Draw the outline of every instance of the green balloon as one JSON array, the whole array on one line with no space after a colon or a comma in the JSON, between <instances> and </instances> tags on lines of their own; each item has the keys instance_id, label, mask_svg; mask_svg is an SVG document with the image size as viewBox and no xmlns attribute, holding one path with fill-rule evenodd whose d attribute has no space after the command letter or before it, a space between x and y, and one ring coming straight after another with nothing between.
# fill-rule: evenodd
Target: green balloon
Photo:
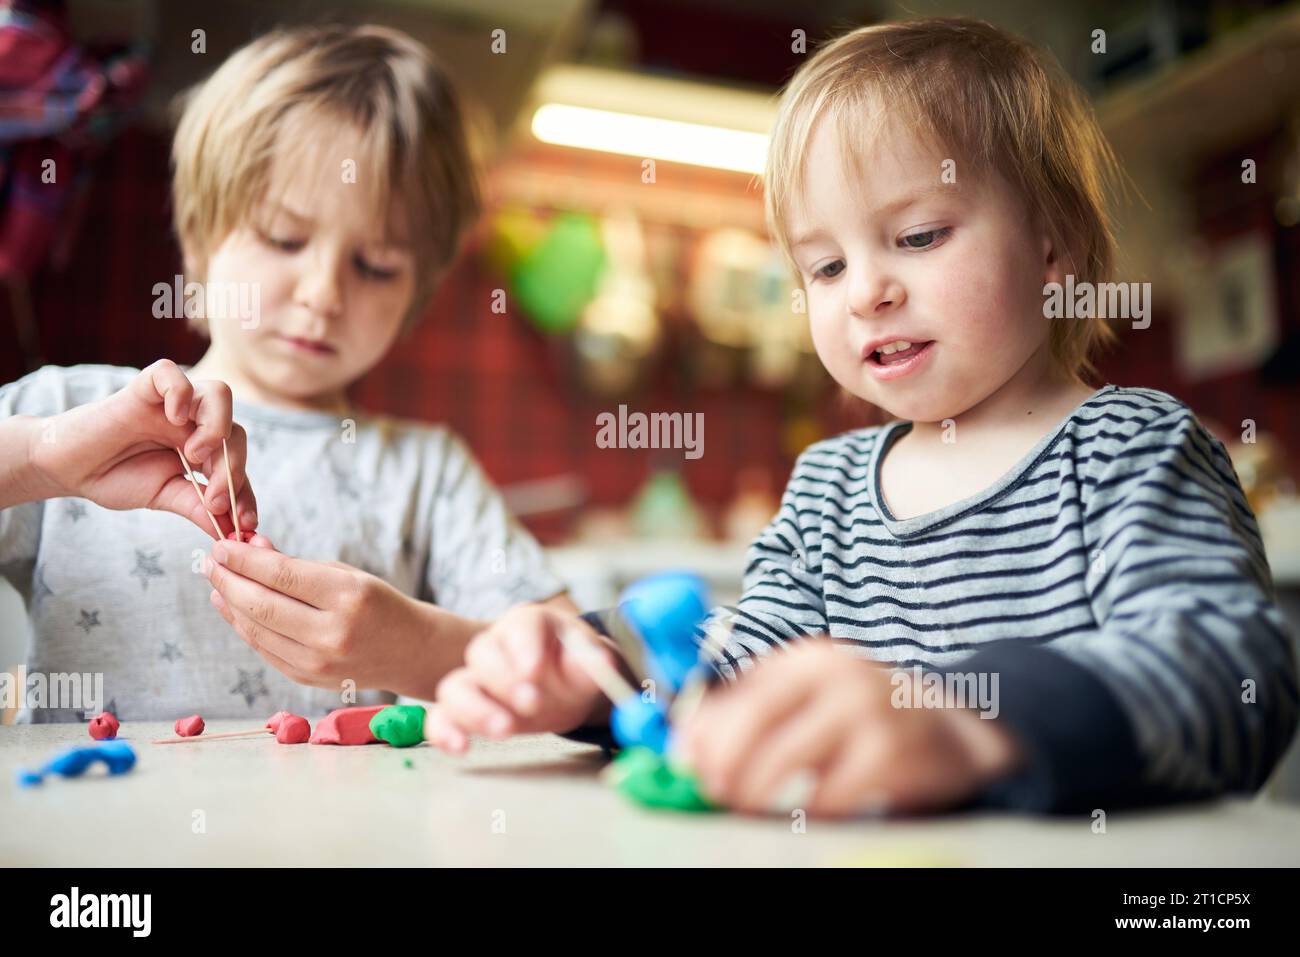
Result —
<instances>
[{"instance_id":1,"label":"green balloon","mask_svg":"<svg viewBox=\"0 0 1300 957\"><path fill-rule=\"evenodd\" d=\"M589 216L576 214L566 214L557 218L549 231L515 266L511 278L515 297L537 326L547 333L562 333L574 328L584 307L594 298L606 260L602 240L596 224Z\"/></svg>"}]
</instances>

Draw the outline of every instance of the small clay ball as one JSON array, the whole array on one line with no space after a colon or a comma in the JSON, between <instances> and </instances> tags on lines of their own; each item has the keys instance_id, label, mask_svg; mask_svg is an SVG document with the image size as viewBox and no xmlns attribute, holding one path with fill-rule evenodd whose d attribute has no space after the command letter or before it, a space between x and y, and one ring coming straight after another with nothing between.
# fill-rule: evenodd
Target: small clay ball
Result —
<instances>
[{"instance_id":1,"label":"small clay ball","mask_svg":"<svg viewBox=\"0 0 1300 957\"><path fill-rule=\"evenodd\" d=\"M276 734L276 741L282 744L297 744L306 743L310 736L310 724L304 717L287 713L280 722Z\"/></svg>"},{"instance_id":2,"label":"small clay ball","mask_svg":"<svg viewBox=\"0 0 1300 957\"><path fill-rule=\"evenodd\" d=\"M89 724L89 735L96 740L110 740L115 738L120 726L118 719L112 713L104 712L92 718Z\"/></svg>"},{"instance_id":3,"label":"small clay ball","mask_svg":"<svg viewBox=\"0 0 1300 957\"><path fill-rule=\"evenodd\" d=\"M190 737L202 734L205 726L203 719L196 714L191 716L179 719L175 722L174 729L176 734L183 737Z\"/></svg>"}]
</instances>

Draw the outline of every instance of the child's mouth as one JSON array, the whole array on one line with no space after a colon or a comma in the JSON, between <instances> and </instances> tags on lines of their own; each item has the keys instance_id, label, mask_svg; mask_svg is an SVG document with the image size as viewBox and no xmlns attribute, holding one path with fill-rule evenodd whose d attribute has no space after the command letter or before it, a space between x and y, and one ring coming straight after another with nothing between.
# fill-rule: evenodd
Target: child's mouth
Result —
<instances>
[{"instance_id":1,"label":"child's mouth","mask_svg":"<svg viewBox=\"0 0 1300 957\"><path fill-rule=\"evenodd\" d=\"M282 335L279 337L297 351L315 355L325 356L334 354L336 350L326 342Z\"/></svg>"},{"instance_id":2,"label":"child's mouth","mask_svg":"<svg viewBox=\"0 0 1300 957\"><path fill-rule=\"evenodd\" d=\"M866 365L878 379L894 379L910 373L919 367L932 352L933 340L927 340L909 343L904 348L896 348L897 342L888 346L890 352L883 352L879 349L867 354Z\"/></svg>"}]
</instances>

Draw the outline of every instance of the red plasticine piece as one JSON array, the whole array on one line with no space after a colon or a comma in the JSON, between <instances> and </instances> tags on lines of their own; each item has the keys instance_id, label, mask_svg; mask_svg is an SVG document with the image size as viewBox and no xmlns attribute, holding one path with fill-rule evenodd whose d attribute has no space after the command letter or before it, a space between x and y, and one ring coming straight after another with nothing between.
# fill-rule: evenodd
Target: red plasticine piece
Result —
<instances>
[{"instance_id":1,"label":"red plasticine piece","mask_svg":"<svg viewBox=\"0 0 1300 957\"><path fill-rule=\"evenodd\" d=\"M284 718L292 715L292 713L286 710L281 710L272 715L267 721L265 726L274 732L278 732L281 723Z\"/></svg>"},{"instance_id":2,"label":"red plasticine piece","mask_svg":"<svg viewBox=\"0 0 1300 957\"><path fill-rule=\"evenodd\" d=\"M250 531L244 531L241 538L238 533L234 531L227 534L226 539L240 541L244 543L250 543L255 533Z\"/></svg>"},{"instance_id":3,"label":"red plasticine piece","mask_svg":"<svg viewBox=\"0 0 1300 957\"><path fill-rule=\"evenodd\" d=\"M296 715L285 713L276 731L276 740L281 744L299 744L308 742L310 734L310 726L308 721L303 717Z\"/></svg>"},{"instance_id":4,"label":"red plasticine piece","mask_svg":"<svg viewBox=\"0 0 1300 957\"><path fill-rule=\"evenodd\" d=\"M361 745L381 742L371 732L369 726L370 719L387 705L375 705L336 709L319 721L310 739L311 744Z\"/></svg>"},{"instance_id":5,"label":"red plasticine piece","mask_svg":"<svg viewBox=\"0 0 1300 957\"><path fill-rule=\"evenodd\" d=\"M190 737L202 734L205 726L203 719L196 714L188 717L179 719L175 722L174 729L176 734L183 737Z\"/></svg>"},{"instance_id":6,"label":"red plasticine piece","mask_svg":"<svg viewBox=\"0 0 1300 957\"><path fill-rule=\"evenodd\" d=\"M115 738L120 727L120 723L113 713L103 712L92 719L89 724L89 733L92 738L98 740L110 740Z\"/></svg>"}]
</instances>

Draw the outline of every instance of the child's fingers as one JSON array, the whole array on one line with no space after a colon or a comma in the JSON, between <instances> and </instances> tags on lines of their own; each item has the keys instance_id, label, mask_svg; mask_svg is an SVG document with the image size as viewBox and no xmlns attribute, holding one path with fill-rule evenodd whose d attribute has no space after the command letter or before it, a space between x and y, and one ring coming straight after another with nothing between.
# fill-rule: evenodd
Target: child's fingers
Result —
<instances>
[{"instance_id":1,"label":"child's fingers","mask_svg":"<svg viewBox=\"0 0 1300 957\"><path fill-rule=\"evenodd\" d=\"M339 596L345 594L355 581L355 570L342 566L336 567L327 563L296 559L269 548L254 547L250 544L227 541L214 545L212 555L214 560L242 577L258 582L270 589L318 609L330 609Z\"/></svg>"},{"instance_id":2,"label":"child's fingers","mask_svg":"<svg viewBox=\"0 0 1300 957\"><path fill-rule=\"evenodd\" d=\"M558 661L561 647L556 629L563 626L563 622L557 622L554 612L540 607L533 606L520 610L516 615L501 624L505 638L505 644L522 681L537 682L547 669Z\"/></svg>"},{"instance_id":3,"label":"child's fingers","mask_svg":"<svg viewBox=\"0 0 1300 957\"><path fill-rule=\"evenodd\" d=\"M258 517L256 498L246 474L247 437L244 429L236 424L232 428L230 439L221 447L210 461L209 483L206 495L209 507L215 516L230 515L231 530L235 530L234 514L237 509L240 532L251 532L256 526ZM230 487L232 480L235 492L235 503L232 508L230 498ZM229 460L225 454L225 449L229 449Z\"/></svg>"},{"instance_id":4,"label":"child's fingers","mask_svg":"<svg viewBox=\"0 0 1300 957\"><path fill-rule=\"evenodd\" d=\"M186 443L186 454L192 463L204 468L205 472L212 474L207 462L220 451L222 439L230 439L232 428L232 412L233 398L229 386L219 380L204 380L195 384L190 409L190 417L196 424L195 431Z\"/></svg>"},{"instance_id":5,"label":"child's fingers","mask_svg":"<svg viewBox=\"0 0 1300 957\"><path fill-rule=\"evenodd\" d=\"M559 669L550 668L544 671L538 682L521 685L516 697L521 690L535 695L538 702L529 713L529 717L541 717L548 726L536 730L564 730L554 724L558 715L562 714L569 718L576 714L580 716L586 715L604 694L584 671L578 678L563 674ZM543 709L543 702L547 715L539 715Z\"/></svg>"},{"instance_id":6,"label":"child's fingers","mask_svg":"<svg viewBox=\"0 0 1300 957\"><path fill-rule=\"evenodd\" d=\"M220 593L214 590L210 595L210 600L239 636L243 640L276 668L296 682L309 685L319 684L324 671L324 661L298 642L263 627L246 617L224 600Z\"/></svg>"},{"instance_id":7,"label":"child's fingers","mask_svg":"<svg viewBox=\"0 0 1300 957\"><path fill-rule=\"evenodd\" d=\"M781 669L784 680L765 680L760 667L744 678L740 685L715 695L707 695L691 723L686 745L688 758L701 777L707 792L713 794L730 794L748 755L782 722L807 703L814 688L787 669Z\"/></svg>"},{"instance_id":8,"label":"child's fingers","mask_svg":"<svg viewBox=\"0 0 1300 957\"><path fill-rule=\"evenodd\" d=\"M769 809L781 786L800 770L821 768L841 748L845 734L843 705L834 698L813 696L802 710L794 713L770 731L738 768L734 780L728 782L725 793L709 794L722 803L744 810L760 811Z\"/></svg>"},{"instance_id":9,"label":"child's fingers","mask_svg":"<svg viewBox=\"0 0 1300 957\"><path fill-rule=\"evenodd\" d=\"M239 517L241 531L247 534L256 529L258 521L258 508L255 495L250 485L245 483L244 487L238 494L236 505ZM261 547L268 547L269 540L263 538Z\"/></svg>"},{"instance_id":10,"label":"child's fingers","mask_svg":"<svg viewBox=\"0 0 1300 957\"><path fill-rule=\"evenodd\" d=\"M249 532L255 530L258 522L258 513L256 496L247 475L247 434L243 427L236 424L232 428L231 441L237 441L240 449L237 472L232 465L237 492L236 501L242 531ZM232 448L232 456L235 454Z\"/></svg>"},{"instance_id":11,"label":"child's fingers","mask_svg":"<svg viewBox=\"0 0 1300 957\"><path fill-rule=\"evenodd\" d=\"M887 767L881 757L886 753L880 738L873 735L857 737L845 743L830 756L822 769L808 808L810 813L820 816L860 815L867 813L878 814L889 810L892 800L888 792Z\"/></svg>"},{"instance_id":12,"label":"child's fingers","mask_svg":"<svg viewBox=\"0 0 1300 957\"><path fill-rule=\"evenodd\" d=\"M193 486L185 475L179 472L180 464L174 451L146 453L137 458L143 461L144 455L157 456L162 466L173 468L176 474L165 480L150 507L171 512L185 518L199 528L207 535L215 538L215 533L201 497L195 493Z\"/></svg>"},{"instance_id":13,"label":"child's fingers","mask_svg":"<svg viewBox=\"0 0 1300 957\"><path fill-rule=\"evenodd\" d=\"M544 702L540 686L544 682L553 684L557 669L544 669L545 659L539 652L546 638L539 633L503 632L499 626L486 632L469 645L464 662L487 693L510 706L518 716L534 717Z\"/></svg>"},{"instance_id":14,"label":"child's fingers","mask_svg":"<svg viewBox=\"0 0 1300 957\"><path fill-rule=\"evenodd\" d=\"M467 669L461 668L447 675L438 686L436 698L439 706L445 709L448 717L459 727L470 733L475 733L498 739L506 737L515 730L515 717L510 711L481 688Z\"/></svg>"},{"instance_id":15,"label":"child's fingers","mask_svg":"<svg viewBox=\"0 0 1300 957\"><path fill-rule=\"evenodd\" d=\"M279 671L296 682L310 684L310 678L292 666L289 662L252 641L245 635L232 611L215 590L210 593L210 602L241 639Z\"/></svg>"},{"instance_id":16,"label":"child's fingers","mask_svg":"<svg viewBox=\"0 0 1300 957\"><path fill-rule=\"evenodd\" d=\"M193 386L177 365L170 360L163 359L155 362L143 370L131 383L129 387L134 395L139 399L153 405L162 403L167 421L176 426L186 425L190 420L190 408L193 396Z\"/></svg>"},{"instance_id":17,"label":"child's fingers","mask_svg":"<svg viewBox=\"0 0 1300 957\"><path fill-rule=\"evenodd\" d=\"M323 633L329 625L329 617L318 609L235 572L217 561L208 561L205 573L213 587L236 613L273 632L288 636L309 636ZM224 546L233 543L216 543L213 547L214 556ZM295 640L295 644L302 648L308 647L303 643ZM266 550L253 549L262 553Z\"/></svg>"},{"instance_id":18,"label":"child's fingers","mask_svg":"<svg viewBox=\"0 0 1300 957\"><path fill-rule=\"evenodd\" d=\"M448 753L455 754L462 754L468 749L469 741L468 735L453 723L438 705L434 705L427 713L424 725L424 736L431 744Z\"/></svg>"}]
</instances>

